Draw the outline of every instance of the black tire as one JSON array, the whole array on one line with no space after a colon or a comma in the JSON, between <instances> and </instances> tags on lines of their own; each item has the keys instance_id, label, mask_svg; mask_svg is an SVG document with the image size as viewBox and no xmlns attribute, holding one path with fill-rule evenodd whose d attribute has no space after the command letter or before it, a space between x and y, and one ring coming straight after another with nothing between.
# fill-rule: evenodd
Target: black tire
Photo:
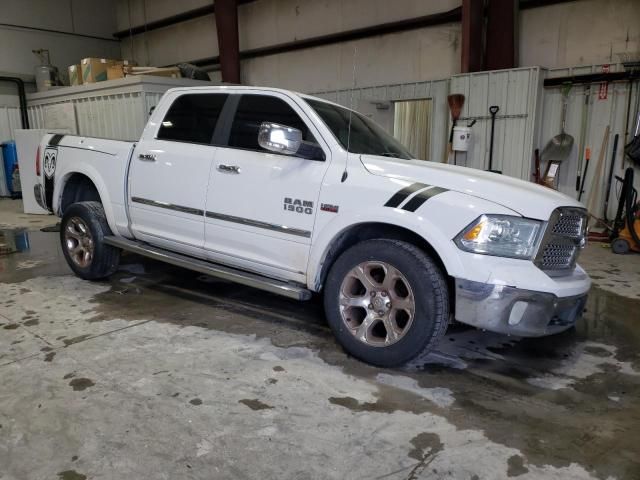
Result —
<instances>
[{"instance_id":1,"label":"black tire","mask_svg":"<svg viewBox=\"0 0 640 480\"><path fill-rule=\"evenodd\" d=\"M118 269L121 250L104 243L104 237L112 234L107 222L102 203L94 201L86 201L72 204L66 210L62 218L60 229L60 241L65 258L69 266L77 276L87 280L99 280L108 277ZM69 238L65 236L68 228L77 224L79 218L87 228L93 245L93 252L86 265L81 265L72 256L68 242Z\"/></svg>"},{"instance_id":2,"label":"black tire","mask_svg":"<svg viewBox=\"0 0 640 480\"><path fill-rule=\"evenodd\" d=\"M325 283L324 294L325 311L328 322L338 341L349 354L370 364L382 367L419 367L423 365L427 356L436 346L446 331L449 320L449 293L444 276L440 269L426 253L414 245L399 240L375 239L359 243L345 251L332 266ZM386 346L372 346L357 338L344 322L340 310L340 295L342 282L352 269L366 262L385 262L397 269L406 279L413 293L415 309L413 320L401 338L394 343Z\"/></svg>"},{"instance_id":3,"label":"black tire","mask_svg":"<svg viewBox=\"0 0 640 480\"><path fill-rule=\"evenodd\" d=\"M630 250L630 245L628 241L622 238L617 238L612 241L611 246L612 252L616 254L628 254Z\"/></svg>"}]
</instances>

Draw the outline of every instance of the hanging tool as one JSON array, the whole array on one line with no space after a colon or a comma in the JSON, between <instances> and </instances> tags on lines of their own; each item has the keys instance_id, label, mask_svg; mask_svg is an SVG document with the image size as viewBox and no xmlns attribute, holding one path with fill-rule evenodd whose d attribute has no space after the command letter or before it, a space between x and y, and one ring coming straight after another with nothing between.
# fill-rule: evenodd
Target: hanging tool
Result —
<instances>
[{"instance_id":1,"label":"hanging tool","mask_svg":"<svg viewBox=\"0 0 640 480\"><path fill-rule=\"evenodd\" d=\"M629 79L629 85L627 101L626 109L625 114L625 125L623 145L626 145L629 133L629 128L631 109L631 102L633 90L633 79ZM624 152L621 158L621 168L624 168L625 158Z\"/></svg>"},{"instance_id":2,"label":"hanging tool","mask_svg":"<svg viewBox=\"0 0 640 480\"><path fill-rule=\"evenodd\" d=\"M460 94L452 94L447 97L448 103L451 114L452 120L452 125L449 138L449 142L448 153L447 158L443 162L448 162L449 157L453 151L452 142L453 144L453 130L457 123L457 121L461 115L465 100L464 95Z\"/></svg>"},{"instance_id":3,"label":"hanging tool","mask_svg":"<svg viewBox=\"0 0 640 480\"><path fill-rule=\"evenodd\" d=\"M607 213L608 211L609 199L611 191L611 187L613 178L613 174L617 152L618 143L619 139L619 134L615 134L614 139L613 148L609 173L607 187L604 203L604 220L608 221Z\"/></svg>"},{"instance_id":4,"label":"hanging tool","mask_svg":"<svg viewBox=\"0 0 640 480\"><path fill-rule=\"evenodd\" d=\"M564 86L562 91L563 103L561 117L561 132L550 140L545 147L542 152L541 158L543 162L547 162L551 160L562 161L566 159L571 152L575 138L565 132L566 120L566 116L568 105L568 95L571 85L569 84Z\"/></svg>"},{"instance_id":5,"label":"hanging tool","mask_svg":"<svg viewBox=\"0 0 640 480\"><path fill-rule=\"evenodd\" d=\"M489 112L491 116L491 126L490 143L489 158L488 171L496 173L502 173L501 171L493 170L493 156L494 144L495 128L495 124L496 116L500 109L499 106L494 105L489 107Z\"/></svg>"},{"instance_id":6,"label":"hanging tool","mask_svg":"<svg viewBox=\"0 0 640 480\"><path fill-rule=\"evenodd\" d=\"M541 184L540 171L540 154L539 149L535 149L534 154L535 164L534 179L534 183L539 184Z\"/></svg>"},{"instance_id":7,"label":"hanging tool","mask_svg":"<svg viewBox=\"0 0 640 480\"><path fill-rule=\"evenodd\" d=\"M584 192L584 188L590 159L591 152L590 148L587 147L585 151L584 162L584 169L581 182L580 190L578 196L578 201L581 201L582 196Z\"/></svg>"},{"instance_id":8,"label":"hanging tool","mask_svg":"<svg viewBox=\"0 0 640 480\"><path fill-rule=\"evenodd\" d=\"M636 120L632 139L629 143L625 145L624 149L626 156L628 156L630 160L640 166L640 93L636 100Z\"/></svg>"},{"instance_id":9,"label":"hanging tool","mask_svg":"<svg viewBox=\"0 0 640 480\"><path fill-rule=\"evenodd\" d=\"M589 97L590 95L590 86L587 84L584 88L584 95L585 101L582 109L580 133L579 148L580 156L576 171L576 192L580 192L581 177L581 173L584 162L585 145L586 133L588 122Z\"/></svg>"},{"instance_id":10,"label":"hanging tool","mask_svg":"<svg viewBox=\"0 0 640 480\"><path fill-rule=\"evenodd\" d=\"M596 201L600 192L600 186L602 186L602 180L605 175L604 169L606 153L608 149L608 146L610 127L606 126L599 154L597 163L594 168L590 187L589 196L587 203L587 209L590 214L597 215L597 210Z\"/></svg>"}]
</instances>

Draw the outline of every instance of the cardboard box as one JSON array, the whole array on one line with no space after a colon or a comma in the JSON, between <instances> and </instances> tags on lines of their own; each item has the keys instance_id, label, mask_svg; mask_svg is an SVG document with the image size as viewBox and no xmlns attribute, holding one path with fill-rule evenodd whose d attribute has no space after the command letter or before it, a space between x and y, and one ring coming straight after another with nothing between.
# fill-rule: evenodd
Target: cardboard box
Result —
<instances>
[{"instance_id":1,"label":"cardboard box","mask_svg":"<svg viewBox=\"0 0 640 480\"><path fill-rule=\"evenodd\" d=\"M89 57L81 60L82 75L83 83L93 83L107 80L107 70L109 66L115 64L117 60Z\"/></svg>"},{"instance_id":2,"label":"cardboard box","mask_svg":"<svg viewBox=\"0 0 640 480\"><path fill-rule=\"evenodd\" d=\"M124 74L123 65L121 64L115 64L107 67L107 80L112 80L122 78L124 78Z\"/></svg>"},{"instance_id":3,"label":"cardboard box","mask_svg":"<svg viewBox=\"0 0 640 480\"><path fill-rule=\"evenodd\" d=\"M107 80L112 80L122 78L124 78L127 67L131 67L136 65L136 62L131 62L127 60L118 60L113 64L108 66L107 71Z\"/></svg>"},{"instance_id":4,"label":"cardboard box","mask_svg":"<svg viewBox=\"0 0 640 480\"><path fill-rule=\"evenodd\" d=\"M68 68L69 83L71 86L80 85L83 83L82 78L82 72L80 63L79 64L71 65Z\"/></svg>"}]
</instances>

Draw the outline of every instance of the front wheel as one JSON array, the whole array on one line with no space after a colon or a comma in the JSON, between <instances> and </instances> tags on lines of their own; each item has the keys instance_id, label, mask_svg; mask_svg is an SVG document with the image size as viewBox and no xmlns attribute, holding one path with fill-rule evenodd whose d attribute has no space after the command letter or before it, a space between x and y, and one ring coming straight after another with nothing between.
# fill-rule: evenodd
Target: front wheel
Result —
<instances>
[{"instance_id":1,"label":"front wheel","mask_svg":"<svg viewBox=\"0 0 640 480\"><path fill-rule=\"evenodd\" d=\"M62 218L60 232L60 239L62 248L66 261L75 274L84 279L91 280L103 279L116 271L119 264L120 250L104 243L104 237L112 234L107 222L102 204L94 201L74 203L66 209Z\"/></svg>"},{"instance_id":2,"label":"front wheel","mask_svg":"<svg viewBox=\"0 0 640 480\"><path fill-rule=\"evenodd\" d=\"M368 363L383 367L420 366L445 333L449 317L449 303L448 290L443 274L431 258L416 246L402 241L382 239L360 242L344 252L332 266L326 281L324 296L325 310L329 324L338 340L348 353Z\"/></svg>"}]
</instances>

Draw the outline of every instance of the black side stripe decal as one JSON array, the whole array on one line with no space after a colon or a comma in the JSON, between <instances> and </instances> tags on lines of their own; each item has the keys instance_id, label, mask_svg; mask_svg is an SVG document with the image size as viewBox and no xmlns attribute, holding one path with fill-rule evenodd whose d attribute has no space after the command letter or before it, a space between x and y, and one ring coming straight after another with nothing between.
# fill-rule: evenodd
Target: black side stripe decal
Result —
<instances>
[{"instance_id":1,"label":"black side stripe decal","mask_svg":"<svg viewBox=\"0 0 640 480\"><path fill-rule=\"evenodd\" d=\"M48 145L51 146L57 146L60 142L64 136L64 134L54 134L50 139Z\"/></svg>"},{"instance_id":2,"label":"black side stripe decal","mask_svg":"<svg viewBox=\"0 0 640 480\"><path fill-rule=\"evenodd\" d=\"M413 212L421 206L428 200L438 194L448 191L447 189L439 187L434 187L423 191L418 194L414 197L405 205L404 205L403 209L407 211Z\"/></svg>"},{"instance_id":3,"label":"black side stripe decal","mask_svg":"<svg viewBox=\"0 0 640 480\"><path fill-rule=\"evenodd\" d=\"M424 188L428 187L428 185L419 182L408 186L400 190L393 195L387 202L384 206L393 208L397 207L411 195L417 191Z\"/></svg>"}]
</instances>

